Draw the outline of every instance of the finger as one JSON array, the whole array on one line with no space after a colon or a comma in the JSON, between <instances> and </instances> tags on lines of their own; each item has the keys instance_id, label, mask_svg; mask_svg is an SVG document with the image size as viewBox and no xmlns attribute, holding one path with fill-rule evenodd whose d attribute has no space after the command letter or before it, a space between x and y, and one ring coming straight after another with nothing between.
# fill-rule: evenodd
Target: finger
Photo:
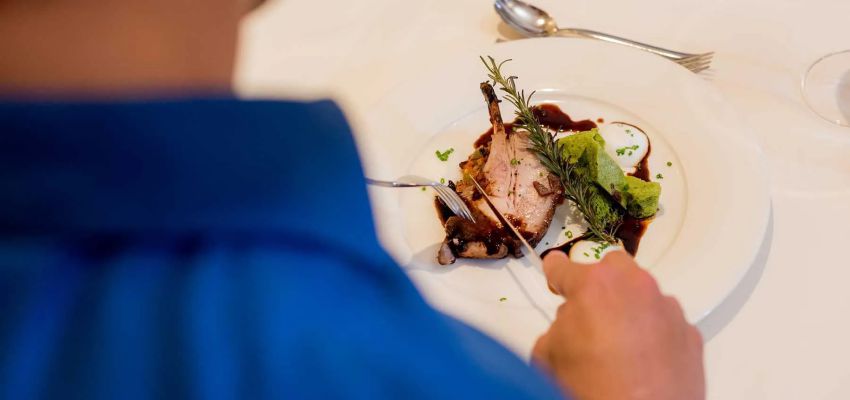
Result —
<instances>
[{"instance_id":1,"label":"finger","mask_svg":"<svg viewBox=\"0 0 850 400\"><path fill-rule=\"evenodd\" d=\"M621 250L608 252L601 261L602 263L620 268L638 267L638 265L630 254L626 252Z\"/></svg>"},{"instance_id":2,"label":"finger","mask_svg":"<svg viewBox=\"0 0 850 400\"><path fill-rule=\"evenodd\" d=\"M554 293L566 296L570 296L581 283L592 266L573 263L565 253L558 251L552 251L544 258L544 270L549 284Z\"/></svg>"},{"instance_id":3,"label":"finger","mask_svg":"<svg viewBox=\"0 0 850 400\"><path fill-rule=\"evenodd\" d=\"M668 322L673 327L684 335L684 342L687 343L689 339L687 337L688 333L688 329L692 327L688 322L681 306L677 299L669 296L663 296L662 298L663 308Z\"/></svg>"},{"instance_id":4,"label":"finger","mask_svg":"<svg viewBox=\"0 0 850 400\"><path fill-rule=\"evenodd\" d=\"M552 367L549 361L549 350L550 334L548 330L547 332L540 336L536 342L533 348L532 353L532 362L542 367L548 369Z\"/></svg>"},{"instance_id":5,"label":"finger","mask_svg":"<svg viewBox=\"0 0 850 400\"><path fill-rule=\"evenodd\" d=\"M689 326L688 331L688 335L691 343L700 355L701 356L703 352L704 348L704 340L701 332L694 326Z\"/></svg>"},{"instance_id":6,"label":"finger","mask_svg":"<svg viewBox=\"0 0 850 400\"><path fill-rule=\"evenodd\" d=\"M675 297L669 296L664 296L664 299L671 314L672 315L684 320L685 316L684 317L684 312L679 302Z\"/></svg>"}]
</instances>

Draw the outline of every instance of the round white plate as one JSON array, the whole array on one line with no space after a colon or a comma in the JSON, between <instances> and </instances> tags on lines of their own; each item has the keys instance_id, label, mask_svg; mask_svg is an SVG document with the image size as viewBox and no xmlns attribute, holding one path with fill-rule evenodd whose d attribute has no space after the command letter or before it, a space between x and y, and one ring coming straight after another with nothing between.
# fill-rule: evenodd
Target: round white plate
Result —
<instances>
[{"instance_id":1,"label":"round white plate","mask_svg":"<svg viewBox=\"0 0 850 400\"><path fill-rule=\"evenodd\" d=\"M480 52L498 60L513 59L502 68L504 73L518 76L518 87L537 92L532 103L553 102L574 119L604 119L605 123L623 121L641 127L649 136L652 147L650 166L651 175L662 174L661 214L651 224L640 245L637 260L655 276L663 290L679 299L690 321L696 323L710 313L731 292L753 263L766 232L769 212L769 194L760 151L718 92L700 77L671 62L655 56L619 46L590 41L557 38L524 40L497 44ZM502 341L520 355L527 356L536 338L549 326L544 314L551 313L557 302L542 285L534 285L536 273L522 258L487 261L459 259L452 267L436 264L436 250L444 235L433 206L433 193L414 190L371 189L381 241L435 307L464 320ZM486 70L475 53L457 60L447 60L443 69L423 75L397 88L377 104L365 122L366 133L358 139L368 175L377 178L392 178L408 174L449 179L459 178L458 164L472 152L474 140L490 127L485 104L478 85L486 79ZM565 230L578 231L570 222L567 207L561 206L538 251L566 241ZM549 300L541 312L525 296L522 286ZM455 149L447 162L439 161L434 152ZM501 108L505 121L512 119L513 109L504 101Z\"/></svg>"}]
</instances>

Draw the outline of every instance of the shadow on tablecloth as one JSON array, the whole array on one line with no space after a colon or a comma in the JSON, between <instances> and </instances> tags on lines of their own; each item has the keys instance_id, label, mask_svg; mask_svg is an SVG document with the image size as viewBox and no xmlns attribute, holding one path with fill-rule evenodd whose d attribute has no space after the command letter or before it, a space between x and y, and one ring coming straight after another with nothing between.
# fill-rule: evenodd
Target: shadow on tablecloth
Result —
<instances>
[{"instance_id":1,"label":"shadow on tablecloth","mask_svg":"<svg viewBox=\"0 0 850 400\"><path fill-rule=\"evenodd\" d=\"M731 322L751 296L761 278L769 257L772 243L774 222L772 206L763 242L752 266L726 299L697 325L703 336L704 342L708 342L727 325Z\"/></svg>"}]
</instances>

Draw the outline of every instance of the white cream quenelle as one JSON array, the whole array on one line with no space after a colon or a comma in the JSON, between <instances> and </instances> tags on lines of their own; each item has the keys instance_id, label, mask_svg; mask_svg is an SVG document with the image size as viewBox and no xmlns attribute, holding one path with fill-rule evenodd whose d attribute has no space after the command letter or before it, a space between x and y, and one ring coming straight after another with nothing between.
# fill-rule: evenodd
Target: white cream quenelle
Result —
<instances>
[{"instance_id":1,"label":"white cream quenelle","mask_svg":"<svg viewBox=\"0 0 850 400\"><path fill-rule=\"evenodd\" d=\"M646 156L649 149L649 140L644 132L632 125L618 122L602 125L599 129L599 134L605 139L605 150L617 163L626 173L633 173L640 162Z\"/></svg>"},{"instance_id":2,"label":"white cream quenelle","mask_svg":"<svg viewBox=\"0 0 850 400\"><path fill-rule=\"evenodd\" d=\"M598 263L607 254L613 251L622 250L622 247L615 245L610 245L588 240L578 240L572 247L569 252L569 258L574 262L582 264L589 264Z\"/></svg>"}]
</instances>

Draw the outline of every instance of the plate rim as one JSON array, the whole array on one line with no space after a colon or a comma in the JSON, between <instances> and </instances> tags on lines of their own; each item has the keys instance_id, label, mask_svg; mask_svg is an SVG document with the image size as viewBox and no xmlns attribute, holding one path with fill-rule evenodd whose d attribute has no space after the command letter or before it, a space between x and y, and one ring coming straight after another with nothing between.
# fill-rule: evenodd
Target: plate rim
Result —
<instances>
[{"instance_id":1,"label":"plate rim","mask_svg":"<svg viewBox=\"0 0 850 400\"><path fill-rule=\"evenodd\" d=\"M698 323L717 309L739 284L757 260L758 253L767 234L771 205L769 183L764 154L759 147L746 123L731 110L723 109L724 118L734 120L736 131L748 139L735 145L739 151L749 155L751 169L749 173L756 186L760 186L753 191L755 198L750 199L750 206L752 210L750 240L754 244L747 255L746 266L734 269L736 273L715 277L722 280L723 294L705 304L689 308L689 320L694 323ZM690 82L696 87L700 87L703 95L716 97L721 100L721 108L730 108L717 89L684 69L661 64L667 62L655 56L619 46L581 40L558 38L539 38L500 43L481 49L480 54L497 54L507 52L514 48L531 47L523 51L532 51L536 47L569 47L571 51L601 51L611 53L619 53L650 66L655 65L676 77ZM379 228L381 239L390 254L403 265L407 263L399 253L397 240L388 239L384 227L387 219L399 218L399 213L386 213L388 207L392 207L387 201L386 194L370 188L370 195L375 203L374 207L376 224ZM392 92L404 92L406 85L398 85L382 96L366 119L366 126L375 126L371 122L384 106ZM386 168L372 158L364 157L371 161L364 166L368 172ZM456 113L457 118L461 117L466 111L462 109ZM643 116L627 107L622 107L642 118ZM477 55L469 54L468 57L477 59ZM443 126L448 125L451 121L443 121ZM429 298L429 293L423 292L424 297ZM689 186L689 180L685 178L685 184ZM440 132L431 132L431 137ZM690 189L684 191L690 196ZM683 168L683 172L687 175L687 169ZM675 152L679 151L671 144Z\"/></svg>"}]
</instances>

